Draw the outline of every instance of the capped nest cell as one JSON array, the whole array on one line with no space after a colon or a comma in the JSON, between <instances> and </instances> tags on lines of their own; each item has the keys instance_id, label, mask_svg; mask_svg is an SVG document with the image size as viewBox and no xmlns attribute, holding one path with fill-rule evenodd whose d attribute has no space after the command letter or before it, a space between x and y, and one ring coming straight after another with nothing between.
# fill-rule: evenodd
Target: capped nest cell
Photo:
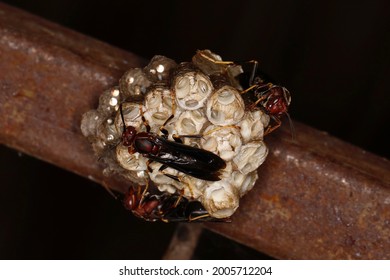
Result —
<instances>
[{"instance_id":1,"label":"capped nest cell","mask_svg":"<svg viewBox=\"0 0 390 280\"><path fill-rule=\"evenodd\" d=\"M155 56L144 69L136 68L128 70L119 81L119 85L106 91L100 96L98 108L84 114L81 126L82 133L91 142L94 152L106 165L105 174L115 173L139 185L157 188L161 192L183 196L190 201L199 201L211 216L218 219L230 217L239 206L239 199L252 189L258 177L257 170L266 158L268 150L263 141L264 132L270 121L270 116L260 109L248 109L241 94L242 89L236 77L243 72L240 65L227 65L217 62L222 61L219 56L207 50L197 52L191 62L176 63L172 60L163 56ZM217 180L210 181L197 178L157 161L151 161L147 154L141 154L135 148L124 145L123 140L124 127L135 127L136 132L166 137L167 141L176 141L179 137L183 144L212 152L226 162L226 167L219 171ZM204 168L206 174L209 170Z\"/></svg>"}]
</instances>

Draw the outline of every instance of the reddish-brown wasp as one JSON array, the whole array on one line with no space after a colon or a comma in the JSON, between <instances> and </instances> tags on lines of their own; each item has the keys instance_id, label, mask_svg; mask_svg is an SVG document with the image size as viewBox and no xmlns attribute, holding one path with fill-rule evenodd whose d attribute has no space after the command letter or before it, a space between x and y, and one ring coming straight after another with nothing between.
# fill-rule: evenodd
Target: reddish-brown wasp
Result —
<instances>
[{"instance_id":1,"label":"reddish-brown wasp","mask_svg":"<svg viewBox=\"0 0 390 280\"><path fill-rule=\"evenodd\" d=\"M246 63L253 64L253 65L249 79L249 87L241 92L250 103L249 108L252 109L258 108L270 116L275 123L266 128L265 135L278 128L281 124L281 118L285 115L289 116L287 111L291 101L291 96L289 91L284 87L272 83L266 75L258 71L258 62L254 60Z\"/></svg>"},{"instance_id":2,"label":"reddish-brown wasp","mask_svg":"<svg viewBox=\"0 0 390 280\"><path fill-rule=\"evenodd\" d=\"M130 210L134 215L147 221L179 222L229 222L229 219L219 219L211 217L199 201L191 201L179 195L159 192L160 193L154 194L146 193L142 192L140 187L137 191L130 187L123 200L123 203L126 209Z\"/></svg>"},{"instance_id":3,"label":"reddish-brown wasp","mask_svg":"<svg viewBox=\"0 0 390 280\"><path fill-rule=\"evenodd\" d=\"M227 71L228 67L240 65L241 66L248 65L252 65L251 70L243 73L244 79L239 80L245 80L245 84L243 84L244 89L241 93L246 102L248 103L249 109L253 109L258 108L268 115L274 122L274 124L270 124L267 128L264 134L268 134L278 128L281 124L281 118L285 115L289 116L287 111L291 101L291 96L289 91L284 87L272 83L269 78L258 70L258 61L254 60L243 62L224 61L218 60L212 57L206 52L202 51L198 51L197 55L198 55L210 62L215 64L224 65L221 69Z\"/></svg>"},{"instance_id":4,"label":"reddish-brown wasp","mask_svg":"<svg viewBox=\"0 0 390 280\"><path fill-rule=\"evenodd\" d=\"M167 140L167 133L164 129L160 129L166 136L160 136L154 133L150 132L150 127L142 116L144 122L146 125L146 132L137 132L136 128L132 126L125 127L122 136L122 144L128 148L130 154L137 152L152 161L158 162L162 164L161 170L167 167L170 167L184 173L199 179L210 181L216 181L220 180L220 170L226 167L225 161L215 154L209 151L191 146L185 145L179 142L180 136L175 138L178 142ZM122 110L120 106L122 122L125 124ZM193 137L191 136L181 136L184 137Z\"/></svg>"}]
</instances>

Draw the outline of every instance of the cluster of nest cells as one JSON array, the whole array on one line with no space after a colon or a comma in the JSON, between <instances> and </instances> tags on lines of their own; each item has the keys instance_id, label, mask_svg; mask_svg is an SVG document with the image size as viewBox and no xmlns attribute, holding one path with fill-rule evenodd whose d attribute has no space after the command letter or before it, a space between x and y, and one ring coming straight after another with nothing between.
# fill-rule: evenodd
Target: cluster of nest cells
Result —
<instances>
[{"instance_id":1,"label":"cluster of nest cells","mask_svg":"<svg viewBox=\"0 0 390 280\"><path fill-rule=\"evenodd\" d=\"M290 101L290 95L287 89L269 82L257 72L257 61L247 61L249 71L243 71L243 64L223 60L217 55L208 50L196 52L191 62L178 63L164 56L154 56L145 68L133 68L127 71L119 81L119 85L104 92L100 97L98 108L84 114L81 125L82 133L91 143L96 156L106 165L105 174L118 174L131 182L131 186L124 199L125 206L137 216L150 221L229 221L231 216L238 209L240 199L252 189L258 177L257 169L266 159L268 150L262 138L279 126L281 117L286 114Z\"/></svg>"}]
</instances>

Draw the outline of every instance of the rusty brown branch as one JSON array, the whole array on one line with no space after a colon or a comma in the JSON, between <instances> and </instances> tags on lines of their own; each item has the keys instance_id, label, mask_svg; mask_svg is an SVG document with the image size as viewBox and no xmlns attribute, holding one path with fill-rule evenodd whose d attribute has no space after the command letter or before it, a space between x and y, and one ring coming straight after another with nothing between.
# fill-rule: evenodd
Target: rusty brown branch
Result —
<instances>
[{"instance_id":1,"label":"rusty brown branch","mask_svg":"<svg viewBox=\"0 0 390 280\"><path fill-rule=\"evenodd\" d=\"M259 170L259 180L251 193L242 200L241 205L231 224L211 224L205 225L214 231L278 258L311 259L359 258L390 259L390 164L388 160L378 157L312 128L296 123L296 138L294 142L284 128L268 137L267 142L271 152L266 162ZM134 55L10 7L0 4L0 116L0 142L14 148L101 183L106 182L120 190L120 184L104 177L102 171L89 145L80 132L81 114L96 107L100 93L115 84L125 69L143 64L142 59Z\"/></svg>"}]
</instances>

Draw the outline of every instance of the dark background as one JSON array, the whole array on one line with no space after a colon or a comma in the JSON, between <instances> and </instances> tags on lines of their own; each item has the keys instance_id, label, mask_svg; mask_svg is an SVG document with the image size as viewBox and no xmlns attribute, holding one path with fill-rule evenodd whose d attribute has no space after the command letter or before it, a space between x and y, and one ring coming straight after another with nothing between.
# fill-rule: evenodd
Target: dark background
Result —
<instances>
[{"instance_id":1,"label":"dark background","mask_svg":"<svg viewBox=\"0 0 390 280\"><path fill-rule=\"evenodd\" d=\"M390 5L387 0L358 2L350 1L169 1L79 1L21 0L5 2L149 59L156 54L164 55L179 61L188 61L197 49L210 49L219 54L226 60L260 60L261 69L290 90L292 97L290 113L293 119L320 129L369 151L390 158L389 137L390 103L388 81L390 77ZM0 258L55 258L59 259L108 258L160 258L169 242L174 225L152 224L136 220L123 210L104 189L91 182L60 169L1 146L0 177L8 179L0 197ZM200 243L204 247L221 246L211 252L226 249L230 254L199 253L197 258L243 258L260 257L253 252L246 253L237 244L210 242L215 237L209 235Z\"/></svg>"}]
</instances>

